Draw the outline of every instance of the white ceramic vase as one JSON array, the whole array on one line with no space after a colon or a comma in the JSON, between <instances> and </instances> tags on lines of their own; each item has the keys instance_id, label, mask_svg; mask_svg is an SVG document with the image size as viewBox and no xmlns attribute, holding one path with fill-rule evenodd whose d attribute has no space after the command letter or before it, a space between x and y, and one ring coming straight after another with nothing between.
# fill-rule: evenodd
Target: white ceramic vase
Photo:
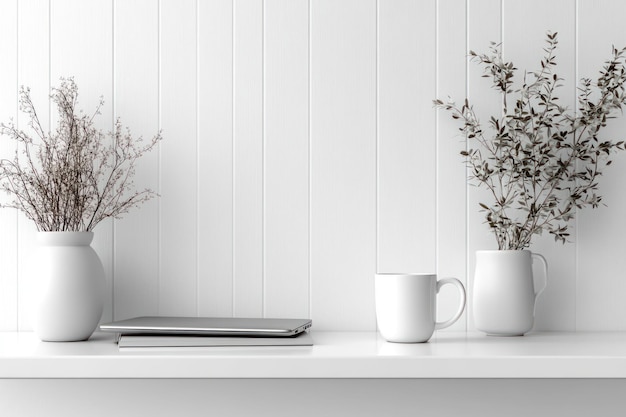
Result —
<instances>
[{"instance_id":1,"label":"white ceramic vase","mask_svg":"<svg viewBox=\"0 0 626 417\"><path fill-rule=\"evenodd\" d=\"M79 341L88 339L97 327L103 311L104 283L105 279L104 268L97 254L90 245L93 238L93 232L37 232L38 246L31 261L31 272L35 290L33 325L36 334L42 341Z\"/></svg>"},{"instance_id":2,"label":"white ceramic vase","mask_svg":"<svg viewBox=\"0 0 626 417\"><path fill-rule=\"evenodd\" d=\"M533 329L536 299L547 286L547 263L544 257L526 250L487 250L476 252L476 262L473 286L473 297L472 302L474 322L477 329L490 335L501 336L520 336ZM539 260L542 265L545 278L545 283L539 291L535 290L532 268L533 260Z\"/></svg>"}]
</instances>

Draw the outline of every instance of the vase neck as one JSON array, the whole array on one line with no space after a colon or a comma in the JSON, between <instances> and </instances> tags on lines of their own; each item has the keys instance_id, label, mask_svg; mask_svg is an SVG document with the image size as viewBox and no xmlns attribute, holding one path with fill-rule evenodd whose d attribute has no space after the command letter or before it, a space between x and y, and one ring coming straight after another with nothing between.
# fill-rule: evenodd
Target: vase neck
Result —
<instances>
[{"instance_id":1,"label":"vase neck","mask_svg":"<svg viewBox=\"0 0 626 417\"><path fill-rule=\"evenodd\" d=\"M93 240L94 232L89 232L61 231L63 232L37 232L37 242L41 245L68 246L89 246Z\"/></svg>"}]
</instances>

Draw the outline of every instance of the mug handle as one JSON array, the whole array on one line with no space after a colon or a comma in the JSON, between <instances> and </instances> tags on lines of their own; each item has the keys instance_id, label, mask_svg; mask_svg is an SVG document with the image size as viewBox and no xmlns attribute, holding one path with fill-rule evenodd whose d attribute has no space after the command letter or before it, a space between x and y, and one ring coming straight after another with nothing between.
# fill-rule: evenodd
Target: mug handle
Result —
<instances>
[{"instance_id":1,"label":"mug handle","mask_svg":"<svg viewBox=\"0 0 626 417\"><path fill-rule=\"evenodd\" d=\"M535 292L535 301L539 295L546 289L548 281L548 265L546 260L542 255L534 253L530 253L533 259L538 259L541 261L543 268L545 278L544 285L540 290Z\"/></svg>"},{"instance_id":2,"label":"mug handle","mask_svg":"<svg viewBox=\"0 0 626 417\"><path fill-rule=\"evenodd\" d=\"M459 293L460 297L460 302L458 310L452 318L446 321L442 322L435 322L435 330L443 329L450 326L457 321L463 312L466 304L466 295L464 287L462 283L458 279L454 278L445 278L438 281L436 289L437 293L439 293L440 289L443 285L449 284L453 284L457 289Z\"/></svg>"}]
</instances>

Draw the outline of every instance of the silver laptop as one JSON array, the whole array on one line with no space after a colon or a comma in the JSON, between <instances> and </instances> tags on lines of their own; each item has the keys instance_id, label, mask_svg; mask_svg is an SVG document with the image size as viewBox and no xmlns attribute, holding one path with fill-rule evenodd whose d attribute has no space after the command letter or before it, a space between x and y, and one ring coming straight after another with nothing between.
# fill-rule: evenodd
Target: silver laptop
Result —
<instances>
[{"instance_id":1,"label":"silver laptop","mask_svg":"<svg viewBox=\"0 0 626 417\"><path fill-rule=\"evenodd\" d=\"M271 337L285 337L296 336L312 326L311 319L244 318L173 317L144 316L99 325L101 331L125 334L188 335L219 336L248 336Z\"/></svg>"}]
</instances>

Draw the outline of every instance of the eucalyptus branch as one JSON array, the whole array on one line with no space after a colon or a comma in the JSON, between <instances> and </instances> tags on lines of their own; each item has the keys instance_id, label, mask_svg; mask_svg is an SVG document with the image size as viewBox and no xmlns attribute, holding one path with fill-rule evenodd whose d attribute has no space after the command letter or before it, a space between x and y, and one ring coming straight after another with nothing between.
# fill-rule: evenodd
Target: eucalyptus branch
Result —
<instances>
[{"instance_id":1,"label":"eucalyptus branch","mask_svg":"<svg viewBox=\"0 0 626 417\"><path fill-rule=\"evenodd\" d=\"M500 46L492 42L490 55L470 52L470 57L484 67L483 77L491 78L493 87L502 94L503 114L489 119L489 135L484 131L468 99L459 107L452 101L434 100L435 107L449 111L453 119L459 120L464 124L459 128L470 143L475 142L477 146L461 152L471 172L470 181L489 190L492 201L479 203L481 210L486 212L485 220L495 236L499 249L520 249L530 246L533 237L547 231L558 241L565 243L569 235L568 226L573 217L573 210L586 207L597 208L603 199L598 193L598 177L602 175L602 169L611 163L609 158L614 152L624 150L624 141L601 141L598 135L609 119L617 117L626 101L626 69L625 50L612 49L612 58L606 62L596 82L586 79L581 80L578 97L578 113L574 114L558 104L557 92L563 80L554 71L557 65L555 55L558 43L557 34L548 33L540 70L524 73L521 87L515 88L514 76L517 69L514 64L503 60Z\"/></svg>"}]
</instances>

